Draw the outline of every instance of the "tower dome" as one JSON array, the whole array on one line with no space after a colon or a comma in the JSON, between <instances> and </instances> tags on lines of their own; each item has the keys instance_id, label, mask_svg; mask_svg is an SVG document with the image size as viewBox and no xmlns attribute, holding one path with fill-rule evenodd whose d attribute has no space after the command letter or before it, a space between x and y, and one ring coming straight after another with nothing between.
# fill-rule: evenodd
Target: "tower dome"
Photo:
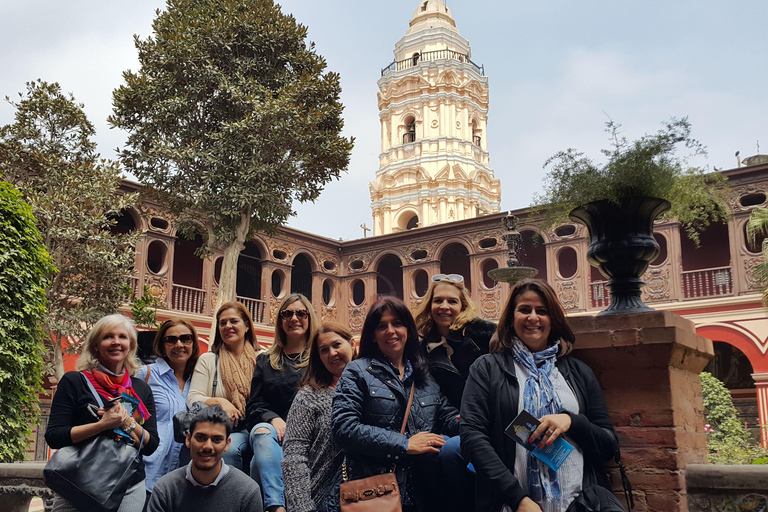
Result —
<instances>
[{"instance_id":1,"label":"tower dome","mask_svg":"<svg viewBox=\"0 0 768 512\"><path fill-rule=\"evenodd\" d=\"M451 12L442 0L423 0L416 9L405 34L394 46L395 61L381 70L378 98L381 127L381 147L380 162L375 181L370 182L371 202L374 221L374 235L383 234L471 218L500 211L501 186L490 167L485 135L488 111L488 81L483 68L472 61L469 41L460 35Z\"/></svg>"}]
</instances>

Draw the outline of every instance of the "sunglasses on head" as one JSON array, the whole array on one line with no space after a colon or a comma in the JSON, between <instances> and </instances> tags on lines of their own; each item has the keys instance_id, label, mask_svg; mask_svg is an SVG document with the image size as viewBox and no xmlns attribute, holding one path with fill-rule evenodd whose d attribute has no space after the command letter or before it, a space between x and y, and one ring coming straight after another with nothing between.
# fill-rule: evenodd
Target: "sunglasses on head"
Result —
<instances>
[{"instance_id":1,"label":"sunglasses on head","mask_svg":"<svg viewBox=\"0 0 768 512\"><path fill-rule=\"evenodd\" d=\"M291 320L294 315L300 320L306 319L310 315L306 309L302 309L300 310L284 310L280 311L279 316L284 320Z\"/></svg>"},{"instance_id":2,"label":"sunglasses on head","mask_svg":"<svg viewBox=\"0 0 768 512\"><path fill-rule=\"evenodd\" d=\"M164 343L168 345L175 345L179 341L181 341L183 345L191 345L195 337L191 334L183 334L178 336L174 335L167 335L163 337Z\"/></svg>"},{"instance_id":3,"label":"sunglasses on head","mask_svg":"<svg viewBox=\"0 0 768 512\"><path fill-rule=\"evenodd\" d=\"M457 274L436 274L432 276L431 281L436 282L447 281L457 283L464 283L464 276Z\"/></svg>"}]
</instances>

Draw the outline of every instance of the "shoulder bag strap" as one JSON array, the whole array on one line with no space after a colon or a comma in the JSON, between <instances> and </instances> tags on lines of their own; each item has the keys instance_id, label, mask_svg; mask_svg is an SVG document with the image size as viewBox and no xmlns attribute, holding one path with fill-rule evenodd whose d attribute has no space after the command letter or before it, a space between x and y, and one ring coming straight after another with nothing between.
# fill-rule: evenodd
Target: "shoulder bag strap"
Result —
<instances>
[{"instance_id":1,"label":"shoulder bag strap","mask_svg":"<svg viewBox=\"0 0 768 512\"><path fill-rule=\"evenodd\" d=\"M214 398L216 397L216 393L218 381L219 356L219 354L216 354L215 363L215 369L214 378L212 386L212 392L211 397Z\"/></svg>"},{"instance_id":2,"label":"shoulder bag strap","mask_svg":"<svg viewBox=\"0 0 768 512\"><path fill-rule=\"evenodd\" d=\"M150 378L151 371L151 367L148 363L147 368L147 373L144 379L144 381L148 383L149 378Z\"/></svg>"},{"instance_id":3,"label":"shoulder bag strap","mask_svg":"<svg viewBox=\"0 0 768 512\"><path fill-rule=\"evenodd\" d=\"M407 425L407 421L409 417L410 411L413 401L415 386L415 382L413 382L412 385L409 398L404 417L400 432L401 435L404 434Z\"/></svg>"},{"instance_id":4,"label":"shoulder bag strap","mask_svg":"<svg viewBox=\"0 0 768 512\"><path fill-rule=\"evenodd\" d=\"M95 398L99 407L103 407L104 406L104 402L100 395L99 395L90 381L84 374L83 372L80 372L81 376L82 376L91 392Z\"/></svg>"}]
</instances>

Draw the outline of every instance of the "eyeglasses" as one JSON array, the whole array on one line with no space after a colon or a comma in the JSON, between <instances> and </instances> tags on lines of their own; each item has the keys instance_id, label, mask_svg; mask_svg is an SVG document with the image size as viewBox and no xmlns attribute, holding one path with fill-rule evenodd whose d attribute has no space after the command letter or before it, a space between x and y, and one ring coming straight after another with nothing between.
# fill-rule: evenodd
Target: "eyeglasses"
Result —
<instances>
[{"instance_id":1,"label":"eyeglasses","mask_svg":"<svg viewBox=\"0 0 768 512\"><path fill-rule=\"evenodd\" d=\"M448 281L456 283L464 283L464 276L457 274L436 274L432 276L431 280L434 282Z\"/></svg>"},{"instance_id":2,"label":"eyeglasses","mask_svg":"<svg viewBox=\"0 0 768 512\"><path fill-rule=\"evenodd\" d=\"M164 336L163 340L165 344L170 345L176 345L178 341L181 341L183 345L191 345L195 337L191 334L183 334L178 336L174 335L170 335Z\"/></svg>"},{"instance_id":3,"label":"eyeglasses","mask_svg":"<svg viewBox=\"0 0 768 512\"><path fill-rule=\"evenodd\" d=\"M284 320L291 320L294 315L300 320L304 320L309 316L309 312L305 309L299 310L283 310L279 312L279 316Z\"/></svg>"}]
</instances>

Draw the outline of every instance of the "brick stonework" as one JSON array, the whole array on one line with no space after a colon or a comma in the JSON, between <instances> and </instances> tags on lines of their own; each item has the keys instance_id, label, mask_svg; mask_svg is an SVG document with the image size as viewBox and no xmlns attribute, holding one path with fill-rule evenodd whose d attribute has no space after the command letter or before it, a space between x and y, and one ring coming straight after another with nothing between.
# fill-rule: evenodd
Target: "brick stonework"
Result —
<instances>
[{"instance_id":1,"label":"brick stonework","mask_svg":"<svg viewBox=\"0 0 768 512\"><path fill-rule=\"evenodd\" d=\"M711 341L695 334L694 323L670 312L657 311L642 314L598 316L570 318L569 322L576 335L576 348L574 355L588 364L596 374L603 388L610 413L622 446L622 458L632 482L636 505L634 511L687 512L684 470L686 463L706 463L706 438L703 431L704 413L699 375L714 353ZM620 498L621 479L614 468L614 490Z\"/></svg>"}]
</instances>

